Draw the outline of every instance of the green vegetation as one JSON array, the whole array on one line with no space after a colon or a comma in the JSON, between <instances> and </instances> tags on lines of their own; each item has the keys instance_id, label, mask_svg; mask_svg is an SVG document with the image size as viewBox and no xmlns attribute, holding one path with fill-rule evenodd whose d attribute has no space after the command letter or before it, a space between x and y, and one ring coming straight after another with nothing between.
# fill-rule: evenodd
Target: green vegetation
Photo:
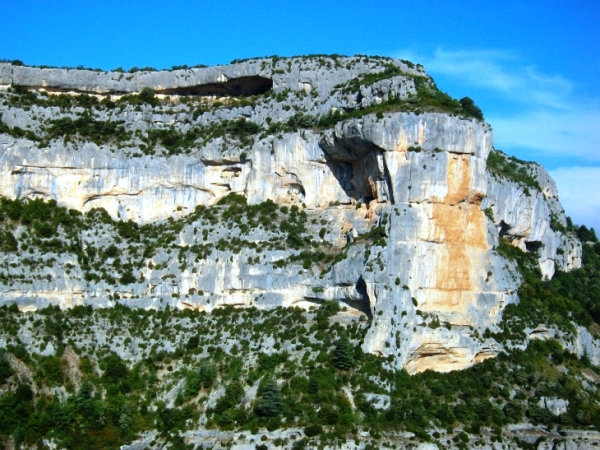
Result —
<instances>
[{"instance_id":1,"label":"green vegetation","mask_svg":"<svg viewBox=\"0 0 600 450\"><path fill-rule=\"evenodd\" d=\"M152 129L147 132L147 138L142 137L142 141L146 144L142 149L143 153L148 154L153 154L157 145L159 144L166 148L169 154L178 154L184 151L188 153L191 148L205 145L209 141L216 138L226 136L238 140L242 147L251 146L253 142L252 136L257 134L261 128L256 124L241 118L234 121L225 120L206 126L199 126L192 128L185 132L177 131L174 127L158 129Z\"/></svg>"},{"instance_id":2,"label":"green vegetation","mask_svg":"<svg viewBox=\"0 0 600 450\"><path fill-rule=\"evenodd\" d=\"M192 311L143 311L118 306L114 309L94 311L90 308L78 307L65 312L52 308L26 315L0 307L1 334L12 342L19 342L10 332L25 317L37 343L53 342L58 350L54 356L42 357L31 348L18 350L9 345L9 350L35 375L29 380L15 377L4 355L0 355L1 384L8 390L0 396L0 419L4 425L0 431L0 438L5 440L19 430L24 442L33 445L43 437L52 436L64 446L75 448L110 448L133 439L142 430L157 428L160 432L160 441L174 443L171 432L193 428L201 414L206 414L211 427L248 430L263 426L279 428L283 418L292 425L299 410L318 402L301 413L316 421L319 396L333 394L337 385L335 370L329 362L316 362L342 329L340 324L330 320L337 309L328 308L307 313L297 309L284 309L262 312L253 308L241 311L228 308L216 311L212 316ZM94 335L113 334L112 343L125 342L132 336L147 342L152 336L161 335L161 344L138 348L139 354L133 363L125 361ZM306 350L293 356L281 351L270 355L260 352L250 341L258 343L265 332L271 334L278 343L290 342ZM328 417L316 423L337 422L339 404L342 412L349 408L346 399L335 399L328 407ZM69 393L66 403L52 396L41 396L41 387L65 385ZM255 383L259 383L257 399L251 409L240 408L240 399L246 390ZM160 398L181 380L185 380L174 407L167 408ZM225 393L212 409L205 406L206 395L220 386L225 386ZM307 382L320 394L312 394L301 407L295 403ZM362 333L363 326L358 321L344 330L356 340ZM294 366L302 364L306 375L293 380ZM361 378L355 382L368 387L373 383ZM233 347L224 344L232 336L238 344ZM175 351L165 352L162 348L168 341ZM71 378L73 371L82 375L79 383ZM288 380L279 387L274 376ZM32 385L38 393L33 404ZM55 323L60 323L61 334L56 332ZM257 363L248 365L241 362L253 360ZM67 352L77 355L65 358Z\"/></svg>"},{"instance_id":3,"label":"green vegetation","mask_svg":"<svg viewBox=\"0 0 600 450\"><path fill-rule=\"evenodd\" d=\"M481 121L484 121L482 110L475 104L473 100L468 97L465 97L459 100L463 111L469 116L473 117Z\"/></svg>"},{"instance_id":4,"label":"green vegetation","mask_svg":"<svg viewBox=\"0 0 600 450\"><path fill-rule=\"evenodd\" d=\"M125 95L117 101L112 101L107 97L101 101L94 97L87 95L72 96L64 94L50 96L46 93L38 93L19 86L13 86L5 103L7 106L29 110L33 105L46 108L58 107L65 112L78 107L85 109L74 117L66 116L48 120L36 131L29 129L24 130L18 127L10 127L0 120L0 133L5 133L17 138L26 138L40 143L40 147L45 147L55 140L61 140L65 143L70 142L92 142L98 145L127 146L138 147L142 154L151 155L156 154L160 146L165 148L167 154L190 153L191 149L203 146L211 140L220 137L235 140L239 147L250 147L254 141L254 136L261 130L257 124L243 118L215 122L205 125L196 125L184 131L174 127L162 128L151 127L145 132L127 130L123 121L98 119L99 112L108 109L120 108L121 112L127 105L139 108L145 104L157 109L162 106L151 88L145 88L138 94ZM201 114L210 109L210 103L200 101L198 106L190 112L196 118ZM251 105L251 101L245 100L240 101L233 99L229 107Z\"/></svg>"},{"instance_id":5,"label":"green vegetation","mask_svg":"<svg viewBox=\"0 0 600 450\"><path fill-rule=\"evenodd\" d=\"M530 188L541 192L541 188L538 182L532 174L529 165L534 164L519 159L513 156L508 156L499 150L493 149L490 153L487 160L487 170L495 176L513 181L523 187L527 195L530 195Z\"/></svg>"},{"instance_id":6,"label":"green vegetation","mask_svg":"<svg viewBox=\"0 0 600 450\"><path fill-rule=\"evenodd\" d=\"M384 64L384 69L378 72L362 74L346 83L338 84L334 88L339 90L344 95L360 91L361 86L368 86L373 84L378 81L389 79L395 76L406 76L406 74L399 68L392 63Z\"/></svg>"},{"instance_id":7,"label":"green vegetation","mask_svg":"<svg viewBox=\"0 0 600 450\"><path fill-rule=\"evenodd\" d=\"M298 264L306 270L316 265L323 274L334 264L341 261L339 250L310 233L305 224L309 218L308 214L297 206L280 208L270 200L254 205L248 205L245 198L238 194L230 194L220 200L216 206L209 208L198 206L194 212L179 219L141 225L131 221L114 220L102 209L93 209L85 214L57 206L56 201L0 199L0 251L15 254L16 260L0 262L0 283L7 285L15 283L31 284L35 281L53 289L54 279L48 269L59 268L74 279L94 283L112 291L112 286L149 283L142 272L148 267L164 279L175 278L174 271L181 271L203 260L217 260L226 252L238 253L246 251L249 264L272 264L276 269ZM187 230L198 237L193 244L178 244L178 236ZM380 231L376 229L364 237L379 245L386 244ZM278 261L266 263L263 255L267 252L281 251L285 252ZM150 260L158 254L174 254L163 265L156 265ZM215 239L208 239L218 229L228 230ZM204 295L197 292L186 292L179 296ZM251 236L258 231L264 234L257 240ZM118 299L118 294L111 294L111 298Z\"/></svg>"},{"instance_id":8,"label":"green vegetation","mask_svg":"<svg viewBox=\"0 0 600 450\"><path fill-rule=\"evenodd\" d=\"M596 244L598 241L594 228L589 229L584 225L578 226L580 227L575 226L574 227L572 223L568 225L570 229L576 232L577 236L582 243L590 242Z\"/></svg>"},{"instance_id":9,"label":"green vegetation","mask_svg":"<svg viewBox=\"0 0 600 450\"><path fill-rule=\"evenodd\" d=\"M22 60L15 59L13 60L6 59L2 58L1 60L0 58L0 63L8 63L14 66L23 66L24 64Z\"/></svg>"},{"instance_id":10,"label":"green vegetation","mask_svg":"<svg viewBox=\"0 0 600 450\"><path fill-rule=\"evenodd\" d=\"M86 142L93 142L98 145L126 141L132 138L131 132L126 131L121 122L115 121L103 121L94 119L88 112L84 112L81 116L74 120L68 117L64 117L50 121L50 126L46 128L46 133L44 137L46 142L56 139L62 139L65 143L71 140L78 140Z\"/></svg>"},{"instance_id":11,"label":"green vegetation","mask_svg":"<svg viewBox=\"0 0 600 450\"><path fill-rule=\"evenodd\" d=\"M49 107L57 107L64 111L76 107L88 108L105 106L106 102L99 101L96 97L84 94L74 96L66 94L51 95L46 92L38 92L31 90L24 86L14 85L8 90L9 95L7 96L4 104L11 107L22 108L26 110L30 110L32 106Z\"/></svg>"},{"instance_id":12,"label":"green vegetation","mask_svg":"<svg viewBox=\"0 0 600 450\"><path fill-rule=\"evenodd\" d=\"M4 349L0 349L0 384L4 384L7 379L11 376L12 376L14 372L10 366L6 358Z\"/></svg>"},{"instance_id":13,"label":"green vegetation","mask_svg":"<svg viewBox=\"0 0 600 450\"><path fill-rule=\"evenodd\" d=\"M585 327L589 327L594 323L600 323L600 243L596 240L593 245L583 244L583 267L569 272L557 272L551 281L542 281L535 256L531 253L526 253L504 240L497 250L504 256L515 261L524 280L518 291L520 304L507 306L503 314L502 332L493 336L500 342L510 341L523 342L526 336L525 331L527 327L534 328L540 324L554 325L566 332L574 332L572 321Z\"/></svg>"},{"instance_id":14,"label":"green vegetation","mask_svg":"<svg viewBox=\"0 0 600 450\"><path fill-rule=\"evenodd\" d=\"M209 315L188 310L133 310L120 306L102 311L80 306L64 312L54 308L26 314L0 307L0 334L9 341L8 351L32 373L32 378L16 377L5 356L0 354L0 378L4 392L0 397L1 440L16 435L26 445L34 445L50 435L62 446L74 448L111 448L127 443L144 430L157 429L159 445L177 446L179 432L196 428L199 418L206 415L208 428L239 431L287 427L304 428L307 444L312 439L333 444L357 438L359 430L368 430L375 441L390 431L411 431L417 440L434 441L430 423L468 448L486 426L490 429L524 421L547 426L574 427L600 426L597 391L587 390L575 375L589 369L588 364L565 351L556 341L532 341L526 351L513 350L463 371L446 373L425 372L410 377L405 371L391 370L385 363L394 360L363 354L359 345L370 323L360 320L339 322L336 315L338 308L326 306L306 312L295 308L270 310L222 308ZM112 345L119 349L132 335L138 339L137 356L130 362L119 357L100 336L110 332ZM557 417L537 405L542 396L555 396L570 400L567 412ZM42 387L64 385L68 393L66 402L42 392ZM10 330L25 326L34 338L25 348ZM377 409L368 398L370 394L389 395L389 409ZM54 356L41 357L35 343L52 342L57 350ZM208 395L222 386L224 393L213 408L205 406ZM258 384L257 398L245 407L239 402L247 391ZM277 344L273 353L264 353L260 345L269 334ZM167 407L162 398L175 387L178 395L174 406ZM144 346L152 336L161 335L160 344ZM356 409L352 408L347 392L351 392ZM81 374L78 382L72 376L73 371Z\"/></svg>"},{"instance_id":15,"label":"green vegetation","mask_svg":"<svg viewBox=\"0 0 600 450\"><path fill-rule=\"evenodd\" d=\"M429 77L405 74L401 69L390 63L385 65L383 70L379 72L363 74L347 82L336 86L333 92L337 90L344 95L359 93L361 86L369 86L376 82L396 76L404 76L413 81L417 90L417 94L405 100L390 96L387 101L364 108L359 108L329 117L322 117L319 122L319 126L330 126L341 120L346 120L350 118L361 117L367 114L377 113L379 118L383 112L408 111L419 113L427 111L442 112L476 118L480 121L484 121L483 113L480 108L476 106L472 99L465 97L459 101L441 91Z\"/></svg>"},{"instance_id":16,"label":"green vegetation","mask_svg":"<svg viewBox=\"0 0 600 450\"><path fill-rule=\"evenodd\" d=\"M160 105L160 101L156 98L154 90L148 87L143 87L139 94L132 94L121 97L120 102L123 103L127 103L131 105L142 105L146 104L151 106L156 107Z\"/></svg>"},{"instance_id":17,"label":"green vegetation","mask_svg":"<svg viewBox=\"0 0 600 450\"><path fill-rule=\"evenodd\" d=\"M32 130L24 130L17 126L11 127L7 125L0 119L0 133L9 135L15 138L25 138L34 141L40 140L38 138Z\"/></svg>"},{"instance_id":18,"label":"green vegetation","mask_svg":"<svg viewBox=\"0 0 600 450\"><path fill-rule=\"evenodd\" d=\"M480 121L485 121L482 112L469 97L464 97L459 101L442 92L432 80L424 77L413 77L417 90L416 103L418 107L427 110L440 111L474 118ZM408 99L410 103L414 103L415 100Z\"/></svg>"},{"instance_id":19,"label":"green vegetation","mask_svg":"<svg viewBox=\"0 0 600 450\"><path fill-rule=\"evenodd\" d=\"M282 403L279 388L276 382L273 378L269 378L264 385L262 383L259 390L260 399L256 403L254 410L257 415L264 417L273 417L277 416L281 413Z\"/></svg>"},{"instance_id":20,"label":"green vegetation","mask_svg":"<svg viewBox=\"0 0 600 450\"><path fill-rule=\"evenodd\" d=\"M348 370L354 366L354 350L347 336L343 333L340 337L336 345L332 360L335 367L341 370Z\"/></svg>"},{"instance_id":21,"label":"green vegetation","mask_svg":"<svg viewBox=\"0 0 600 450\"><path fill-rule=\"evenodd\" d=\"M39 143L39 147L48 147L51 141L60 140L67 142L93 142L99 145L110 145L111 149L129 146L139 149L141 153L134 152L132 156L151 155L163 152L162 147L170 154L190 153L190 149L204 145L213 138L224 137L227 141L234 140L237 147L249 147L254 142L253 137L260 129L258 125L245 119L215 121L202 125L198 124L183 131L178 127L156 128L152 123L147 131L125 129L124 121L111 118L129 108L139 112L144 105L173 114L172 110L165 109L172 104L169 100L159 101L151 88L145 88L138 94L125 95L118 100L112 101L108 95L100 101L94 96L83 94L74 96L65 94L51 95L45 92L31 91L21 86L12 86L5 96L4 105L29 111L34 107L46 108L57 107L64 113L70 112L74 114L44 119L37 127L22 129L17 126L10 127L0 120L0 133L5 133L17 138L25 138ZM187 113L196 120L200 115L220 106L220 102L205 101L199 98L194 100L183 98L182 102L187 104ZM251 96L250 98L230 99L224 107L230 108L252 106L260 96ZM105 119L108 111L109 119Z\"/></svg>"},{"instance_id":22,"label":"green vegetation","mask_svg":"<svg viewBox=\"0 0 600 450\"><path fill-rule=\"evenodd\" d=\"M427 111L436 112L447 112L453 114L469 117L474 117L480 121L484 118L473 115L471 111L463 110L460 102L451 98L446 94L440 91L433 85L424 80L421 84L417 84L418 91L417 95L406 100L401 99L398 97L391 97L385 102L374 104L364 108L358 108L347 112L335 111L321 117L314 121L317 126L324 129L332 127L339 122L355 118L360 118L370 114L376 114L378 118L384 118L383 113L388 112L412 112L419 114ZM425 79L421 77L415 77L415 79Z\"/></svg>"}]
</instances>

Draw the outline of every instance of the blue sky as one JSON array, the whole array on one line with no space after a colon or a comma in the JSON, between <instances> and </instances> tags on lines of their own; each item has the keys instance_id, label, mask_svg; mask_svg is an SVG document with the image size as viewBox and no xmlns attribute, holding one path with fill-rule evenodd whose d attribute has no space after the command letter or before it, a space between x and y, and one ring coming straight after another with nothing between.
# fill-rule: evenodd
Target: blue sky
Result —
<instances>
[{"instance_id":1,"label":"blue sky","mask_svg":"<svg viewBox=\"0 0 600 450\"><path fill-rule=\"evenodd\" d=\"M91 0L85 1L3 0L0 4L0 58L19 59L31 65L79 66L107 69L150 66L160 68L183 64L225 64L233 59L274 54L288 56L313 53L372 54L407 58L423 64L440 88L458 98L468 95L483 109L486 119L494 127L496 147L523 159L538 161L547 167L558 183L561 201L576 223L584 223L600 231L600 142L600 4L597 0L537 1L375 1L286 2L269 0L228 2L216 1Z\"/></svg>"}]
</instances>

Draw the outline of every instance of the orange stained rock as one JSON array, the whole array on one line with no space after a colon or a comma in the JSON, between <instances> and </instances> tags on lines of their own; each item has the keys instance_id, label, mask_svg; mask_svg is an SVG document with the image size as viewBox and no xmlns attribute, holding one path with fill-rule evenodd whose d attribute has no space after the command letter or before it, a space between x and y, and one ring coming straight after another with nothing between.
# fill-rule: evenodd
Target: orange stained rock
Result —
<instances>
[{"instance_id":1,"label":"orange stained rock","mask_svg":"<svg viewBox=\"0 0 600 450\"><path fill-rule=\"evenodd\" d=\"M446 347L442 344L437 342L427 342L422 344L412 353L410 358L405 367L408 372L412 374L425 371L429 369L441 372L446 372L465 368L472 364L468 353L468 349L459 347Z\"/></svg>"},{"instance_id":2,"label":"orange stained rock","mask_svg":"<svg viewBox=\"0 0 600 450\"><path fill-rule=\"evenodd\" d=\"M407 362L405 367L409 374L414 374L428 370L434 370L440 372L446 372L464 369L491 357L495 356L495 352L483 350L473 356L472 350L466 347L458 347L446 346L442 343L434 342L425 342L415 349Z\"/></svg>"},{"instance_id":3,"label":"orange stained rock","mask_svg":"<svg viewBox=\"0 0 600 450\"><path fill-rule=\"evenodd\" d=\"M473 294L481 290L476 275L480 270L488 249L486 219L478 205L470 202L481 197L470 190L472 157L468 155L451 155L448 164L447 172L448 192L442 204L433 204L433 218L434 234L441 237L442 244L438 245L435 272L435 283L421 308L427 311L452 312L466 312L467 307L473 300Z\"/></svg>"}]
</instances>

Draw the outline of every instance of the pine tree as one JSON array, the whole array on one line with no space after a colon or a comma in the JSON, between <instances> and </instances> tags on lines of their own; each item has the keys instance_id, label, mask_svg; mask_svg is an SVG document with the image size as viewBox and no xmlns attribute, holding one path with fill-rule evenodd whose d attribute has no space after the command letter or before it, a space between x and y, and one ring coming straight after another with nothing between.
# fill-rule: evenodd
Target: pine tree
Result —
<instances>
[{"instance_id":1,"label":"pine tree","mask_svg":"<svg viewBox=\"0 0 600 450\"><path fill-rule=\"evenodd\" d=\"M23 430L21 424L19 423L16 428L14 432L14 442L15 448L20 448L20 445L23 441Z\"/></svg>"},{"instance_id":2,"label":"pine tree","mask_svg":"<svg viewBox=\"0 0 600 450\"><path fill-rule=\"evenodd\" d=\"M342 333L336 345L333 355L332 362L335 367L341 370L348 370L354 366L354 349L347 336L345 333Z\"/></svg>"},{"instance_id":3,"label":"pine tree","mask_svg":"<svg viewBox=\"0 0 600 450\"><path fill-rule=\"evenodd\" d=\"M5 380L9 378L14 372L5 356L5 353L3 349L0 349L0 384L3 384Z\"/></svg>"},{"instance_id":4,"label":"pine tree","mask_svg":"<svg viewBox=\"0 0 600 450\"><path fill-rule=\"evenodd\" d=\"M272 417L277 415L280 413L282 404L278 386L274 379L270 379L264 387L261 398L255 407L255 411L257 415L268 417Z\"/></svg>"},{"instance_id":5,"label":"pine tree","mask_svg":"<svg viewBox=\"0 0 600 450\"><path fill-rule=\"evenodd\" d=\"M80 388L76 397L77 408L80 413L84 416L90 416L93 412L93 404L92 399L93 395L93 391L91 383L85 379Z\"/></svg>"}]
</instances>

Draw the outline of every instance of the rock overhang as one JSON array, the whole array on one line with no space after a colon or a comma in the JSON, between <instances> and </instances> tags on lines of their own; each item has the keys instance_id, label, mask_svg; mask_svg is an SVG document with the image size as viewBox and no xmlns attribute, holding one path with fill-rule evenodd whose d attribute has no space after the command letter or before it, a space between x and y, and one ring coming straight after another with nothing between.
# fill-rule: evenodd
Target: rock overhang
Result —
<instances>
[{"instance_id":1,"label":"rock overhang","mask_svg":"<svg viewBox=\"0 0 600 450\"><path fill-rule=\"evenodd\" d=\"M80 94L115 94L119 95L137 93L144 88L152 88L157 94L172 95L204 95L239 96L260 95L273 88L272 77L257 70L238 70L234 67L229 67L227 71L214 68L203 68L184 70L128 73L112 72L103 72L75 69L56 69L14 66L0 62L0 85L13 85L22 86L31 90L46 90L52 92L70 92Z\"/></svg>"}]
</instances>

